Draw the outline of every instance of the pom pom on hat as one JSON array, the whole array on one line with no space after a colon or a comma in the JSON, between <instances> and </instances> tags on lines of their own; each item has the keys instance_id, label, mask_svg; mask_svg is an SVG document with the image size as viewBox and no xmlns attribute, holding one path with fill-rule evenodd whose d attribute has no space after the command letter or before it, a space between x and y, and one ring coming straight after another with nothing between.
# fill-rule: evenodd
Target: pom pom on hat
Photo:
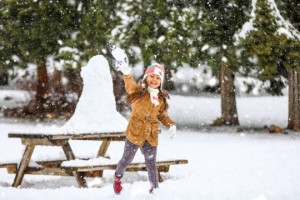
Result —
<instances>
[{"instance_id":1,"label":"pom pom on hat","mask_svg":"<svg viewBox=\"0 0 300 200\"><path fill-rule=\"evenodd\" d=\"M162 87L164 79L165 70L164 67L157 63L152 63L154 64L149 65L146 70L144 75L143 80L145 80L147 76L151 74L155 74L159 76L161 80L161 87Z\"/></svg>"}]
</instances>

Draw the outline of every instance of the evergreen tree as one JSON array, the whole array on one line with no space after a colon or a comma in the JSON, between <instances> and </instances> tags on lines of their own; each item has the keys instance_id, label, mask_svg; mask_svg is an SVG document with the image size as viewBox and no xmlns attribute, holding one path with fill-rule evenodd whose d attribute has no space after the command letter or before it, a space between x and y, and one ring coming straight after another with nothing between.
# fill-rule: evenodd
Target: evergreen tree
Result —
<instances>
[{"instance_id":1,"label":"evergreen tree","mask_svg":"<svg viewBox=\"0 0 300 200\"><path fill-rule=\"evenodd\" d=\"M10 36L8 32L7 33L5 29L6 19L7 7L5 6L5 2L1 1L0 2L0 79L3 79L7 74L8 69L12 68L13 64L13 63L10 62L15 61L10 59L13 54L13 50L14 46L13 43L14 43L9 36ZM1 82L0 80L0 86L1 84L2 80Z\"/></svg>"},{"instance_id":2,"label":"evergreen tree","mask_svg":"<svg viewBox=\"0 0 300 200\"><path fill-rule=\"evenodd\" d=\"M246 36L240 40L242 48L241 53L241 58L244 71L246 75L252 74L261 80L268 83L267 91L274 95L280 95L282 94L281 90L286 86L286 79L289 75L289 86L290 91L289 104L289 121L295 116L299 117L297 124L298 128L300 124L300 119L298 101L294 102L295 96L294 92L299 93L294 87L294 83L299 83L292 77L295 75L294 70L298 71L300 58L299 50L300 44L300 34L289 22L283 19L278 10L274 0L259 0L255 1L253 0L253 16L248 25L252 25L253 28L247 31ZM299 113L292 114L295 109ZM292 127L297 123L293 123Z\"/></svg>"},{"instance_id":3,"label":"evergreen tree","mask_svg":"<svg viewBox=\"0 0 300 200\"><path fill-rule=\"evenodd\" d=\"M269 86L267 89L270 93L274 95L278 95L282 94L281 90L285 87L284 79L280 78L282 76L287 78L287 72L285 68L281 65L280 60L282 56L285 43L281 41L285 40L286 36L277 34L277 31L279 27L275 17L272 13L270 6L267 0L258 0L255 6L255 18L253 22L253 30L250 31L246 39L240 41L246 49L243 52L243 63L247 63L250 67L246 71L248 74L248 70L255 70L257 75L257 78L263 81L269 81ZM256 61L256 59L248 59L253 56L258 57L257 62L251 63L252 60Z\"/></svg>"},{"instance_id":4,"label":"evergreen tree","mask_svg":"<svg viewBox=\"0 0 300 200\"><path fill-rule=\"evenodd\" d=\"M117 12L116 7L119 1L115 0L88 0L83 3L81 10L78 31L78 35L75 37L73 42L78 49L81 53L80 61L85 61L89 60L92 56L100 54L105 55L107 54L108 47L112 40L111 33L114 28L120 23L120 17L117 16Z\"/></svg>"},{"instance_id":5,"label":"evergreen tree","mask_svg":"<svg viewBox=\"0 0 300 200\"><path fill-rule=\"evenodd\" d=\"M193 41L189 40L192 36L192 32L185 26L192 17L188 15L194 10L186 8L191 6L188 4L178 2L157 0L157 1L144 0L140 1L134 0L121 5L120 11L125 15L128 20L124 22L123 26L119 26L115 41L117 41L128 50L130 57L131 63L142 61L146 67L153 62L158 62L164 65L166 70L166 76L165 87L169 90L175 89L171 79L171 70L175 70L183 63L188 63L190 58L190 53L189 51ZM135 55L141 55L141 58L140 58ZM140 54L136 53L140 50Z\"/></svg>"},{"instance_id":6,"label":"evergreen tree","mask_svg":"<svg viewBox=\"0 0 300 200\"><path fill-rule=\"evenodd\" d=\"M200 1L203 6L203 11L200 25L201 35L201 39L197 56L204 58L212 68L213 72L220 74L221 98L221 107L222 113L220 124L236 125L239 124L238 119L235 97L234 78L234 73L237 69L235 64L234 43L234 35L242 26L247 19L247 14L250 9L250 1L234 0L224 0L222 1Z\"/></svg>"},{"instance_id":7,"label":"evergreen tree","mask_svg":"<svg viewBox=\"0 0 300 200\"><path fill-rule=\"evenodd\" d=\"M47 79L46 60L49 55L57 56L59 48L61 47L60 41L64 41L71 36L73 24L72 23L72 15L74 12L74 6L66 1L53 0L51 1L41 1L30 0L16 1L4 1L1 8L4 12L2 14L1 41L2 51L8 51L7 56L5 53L1 53L1 65L8 67L14 66L21 67L21 66L26 67L29 63L33 63L37 65L37 71L36 108L35 112L43 113L47 106Z\"/></svg>"}]
</instances>

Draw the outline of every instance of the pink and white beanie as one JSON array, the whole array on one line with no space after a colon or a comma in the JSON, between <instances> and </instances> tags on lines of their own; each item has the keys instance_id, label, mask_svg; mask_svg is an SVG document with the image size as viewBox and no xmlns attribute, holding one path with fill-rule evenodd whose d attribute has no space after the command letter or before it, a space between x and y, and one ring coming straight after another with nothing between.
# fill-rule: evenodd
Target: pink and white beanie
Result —
<instances>
[{"instance_id":1,"label":"pink and white beanie","mask_svg":"<svg viewBox=\"0 0 300 200\"><path fill-rule=\"evenodd\" d=\"M159 76L161 80L161 90L162 88L164 79L164 75L165 71L164 67L157 63L156 63L149 65L146 70L144 75L143 80L144 81L148 75L153 74L155 74ZM150 99L153 105L158 106L160 104L159 101L158 95L159 91L158 89L153 89L155 88L148 87L147 90L150 94Z\"/></svg>"},{"instance_id":2,"label":"pink and white beanie","mask_svg":"<svg viewBox=\"0 0 300 200\"><path fill-rule=\"evenodd\" d=\"M162 87L164 79L165 70L164 67L157 63L152 63L154 64L149 65L146 70L144 75L143 80L145 80L147 76L151 74L155 74L159 76L161 79L161 90L162 88Z\"/></svg>"}]
</instances>

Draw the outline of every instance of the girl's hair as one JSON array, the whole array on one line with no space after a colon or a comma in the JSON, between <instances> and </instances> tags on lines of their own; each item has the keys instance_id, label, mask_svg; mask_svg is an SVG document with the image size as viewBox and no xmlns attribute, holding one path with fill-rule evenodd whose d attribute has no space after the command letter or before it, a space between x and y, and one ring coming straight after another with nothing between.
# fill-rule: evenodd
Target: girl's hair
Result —
<instances>
[{"instance_id":1,"label":"girl's hair","mask_svg":"<svg viewBox=\"0 0 300 200\"><path fill-rule=\"evenodd\" d=\"M145 79L141 84L142 85L141 90L138 91L134 93L130 94L129 93L126 97L126 102L131 103L132 103L137 99L146 94L146 89L148 86L148 85ZM165 111L167 111L169 107L168 102L167 104L167 99L170 99L170 97L167 91L160 88L159 86L158 90L159 89L158 97L162 97L163 100L165 105L164 110Z\"/></svg>"}]
</instances>

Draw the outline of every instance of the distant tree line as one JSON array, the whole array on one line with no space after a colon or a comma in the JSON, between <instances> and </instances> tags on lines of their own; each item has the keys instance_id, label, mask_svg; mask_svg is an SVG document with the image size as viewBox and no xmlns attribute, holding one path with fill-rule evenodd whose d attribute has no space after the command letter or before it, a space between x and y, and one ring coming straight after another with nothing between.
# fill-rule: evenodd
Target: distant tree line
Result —
<instances>
[{"instance_id":1,"label":"distant tree line","mask_svg":"<svg viewBox=\"0 0 300 200\"><path fill-rule=\"evenodd\" d=\"M171 91L175 87L172 81L172 73L184 65L196 68L201 65L206 64L210 66L215 76L220 79L221 115L214 123L221 125L239 125L234 81L236 75L255 78L265 83L267 92L273 95L282 95L282 89L289 84L289 121L288 128L296 130L300 129L300 117L299 88L300 40L298 36L300 28L300 3L296 0L226 0L220 1L186 0L179 1L165 0L152 1L148 0L121 0L89 0L85 1L73 0L68 1L54 0L5 0L0 2L0 74L5 74L14 68L27 68L30 63L37 65L37 78L33 88L36 92L35 99L27 113L41 117L47 117L47 113L55 113L59 115L63 112L73 110L76 104L68 102L68 93L74 92L80 95L81 85L79 73L81 66L85 65L89 58L97 54L101 54L110 57L109 46L115 44L127 50L132 67L137 63L143 63L145 67L152 62L156 61L166 66L166 88ZM120 75L112 70L117 104L121 110L122 101L121 97L124 93ZM57 69L50 77L47 71L47 60L50 57L62 63L62 67ZM284 19L291 24L284 34L277 31L281 28L276 7ZM254 28L243 37L239 35L245 24L251 20ZM68 84L62 83L62 76L68 80ZM252 87L250 83L249 93Z\"/></svg>"}]
</instances>

